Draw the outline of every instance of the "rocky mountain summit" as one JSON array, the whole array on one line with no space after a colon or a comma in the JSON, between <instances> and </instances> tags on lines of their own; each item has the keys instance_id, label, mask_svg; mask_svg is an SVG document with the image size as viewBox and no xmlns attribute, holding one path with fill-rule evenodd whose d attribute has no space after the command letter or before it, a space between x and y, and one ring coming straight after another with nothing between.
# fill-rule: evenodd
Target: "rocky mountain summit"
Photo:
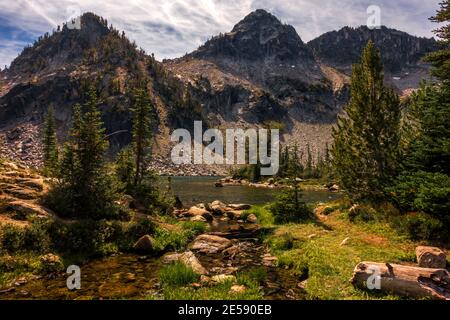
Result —
<instances>
[{"instance_id":1,"label":"rocky mountain summit","mask_svg":"<svg viewBox=\"0 0 450 320\"><path fill-rule=\"evenodd\" d=\"M333 122L339 109L336 107L338 96L333 93L331 81L327 77L314 57L312 50L306 46L292 26L283 24L279 19L264 10L256 10L239 22L235 26L230 32L213 37L197 50L186 56L166 63L169 68L189 79L196 78L198 74L207 79L212 87L219 89L212 96L226 95L230 103L229 109L234 109L238 112L243 110L235 107L241 105L262 104L265 115L253 118L246 116L247 122L260 122L274 120L290 123L293 116L297 120L327 122ZM230 82L221 74L226 74L233 78ZM225 86L218 85L217 80L221 81L225 80ZM230 87L234 88L230 93ZM273 109L268 108L269 104Z\"/></svg>"},{"instance_id":2,"label":"rocky mountain summit","mask_svg":"<svg viewBox=\"0 0 450 320\"><path fill-rule=\"evenodd\" d=\"M362 26L357 28L345 27L337 31L328 32L311 41L307 44L321 62L338 70L348 75L351 74L352 65L359 61L361 52L369 40L372 40L381 51L381 53L387 79L391 84L402 90L410 88L417 88L419 83L428 73L428 66L421 60L426 54L433 51L436 47L436 41L432 39L416 37L404 32L395 29L391 29L384 26L378 29L370 29L366 26Z\"/></svg>"},{"instance_id":3,"label":"rocky mountain summit","mask_svg":"<svg viewBox=\"0 0 450 320\"><path fill-rule=\"evenodd\" d=\"M201 118L194 111L197 102L188 99L184 85L168 73L161 64L126 38L125 34L108 25L106 20L92 13L86 13L81 16L81 29L70 29L65 25L59 28L52 34L46 34L38 39L32 46L26 47L23 51L12 63L10 67L0 73L0 139L1 143L0 150L5 150L4 155L34 166L40 164L39 145L39 128L50 105L54 106L59 140L64 141L71 122L73 106L77 103L83 104L86 100L89 87L94 86L99 96L99 108L102 112L107 133L125 130L123 134L113 136L110 141L112 155L131 140L131 115L128 108L133 104L132 95L135 88L146 84L154 106L154 127L155 135L161 134L168 136L168 128L179 122L186 122ZM32 137L34 147L23 148L22 136L28 141ZM164 145L167 138L158 145Z\"/></svg>"},{"instance_id":4,"label":"rocky mountain summit","mask_svg":"<svg viewBox=\"0 0 450 320\"><path fill-rule=\"evenodd\" d=\"M292 26L284 24L275 16L264 10L256 10L237 23L230 32L215 36L197 49L181 58L159 62L139 48L121 32L108 25L106 20L92 13L86 13L81 16L81 29L72 29L64 25L52 33L43 35L33 45L26 47L7 69L0 72L0 149L3 155L23 161L29 165L38 166L40 162L39 129L49 105L54 105L59 140L64 141L71 119L73 105L86 102L88 87L95 86L99 96L99 108L102 112L107 133L123 130L128 131L110 138L111 156L130 141L131 116L129 109L133 102L133 89L145 84L154 105L153 120L155 163L154 168L158 171L176 174L177 170L156 159L166 159L171 149L170 134L174 128L192 129L194 120L203 120L205 128L238 128L276 127L281 129L284 143L291 144L297 143L302 151L309 144L314 155L324 150L325 144L331 142L331 128L349 97L349 77L352 64L358 60L362 49L369 39L373 39L382 52L386 70L386 79L402 92L416 88L420 80L428 76L428 66L421 62L421 57L434 48L434 40L414 37L402 32L384 27L373 31L363 27L355 29L346 27L339 31L331 32L305 44ZM222 172L217 168L209 170L202 168L200 174ZM182 171L189 172L196 169L190 168Z\"/></svg>"}]
</instances>

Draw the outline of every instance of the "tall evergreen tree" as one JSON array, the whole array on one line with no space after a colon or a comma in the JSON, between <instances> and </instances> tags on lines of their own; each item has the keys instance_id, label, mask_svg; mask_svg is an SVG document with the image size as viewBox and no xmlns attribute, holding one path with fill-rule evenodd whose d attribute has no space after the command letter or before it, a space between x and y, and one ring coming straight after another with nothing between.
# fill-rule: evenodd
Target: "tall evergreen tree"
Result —
<instances>
[{"instance_id":1,"label":"tall evergreen tree","mask_svg":"<svg viewBox=\"0 0 450 320\"><path fill-rule=\"evenodd\" d=\"M135 101L133 109L132 107L133 117L133 129L132 133L133 139L133 150L135 158L135 164L134 187L136 187L141 184L146 173L147 173L151 154L151 130L150 126L151 122L151 115L152 105L146 89L137 89L135 93Z\"/></svg>"},{"instance_id":2,"label":"tall evergreen tree","mask_svg":"<svg viewBox=\"0 0 450 320\"><path fill-rule=\"evenodd\" d=\"M410 99L403 122L413 130L403 130L405 140L404 144L403 171L397 178L394 185L387 189L394 203L405 211L422 211L433 216L425 220L430 226L433 222L433 218L437 218L449 233L450 229L450 125L450 9L450 0L446 0L440 4L440 8L436 15L431 18L432 21L445 24L436 31L441 49L427 56L426 60L432 63L433 67L432 72L436 78L435 82L424 84ZM435 237L446 233L441 230L434 232ZM425 229L424 225L419 227Z\"/></svg>"},{"instance_id":3,"label":"tall evergreen tree","mask_svg":"<svg viewBox=\"0 0 450 320\"><path fill-rule=\"evenodd\" d=\"M399 98L391 88L385 87L382 63L379 51L375 47L374 43L370 41L362 53L361 62L353 66L351 82L351 101L345 108L346 115L339 117L338 124L333 130L334 144L332 150L332 159L334 170L342 188L355 200L367 199L377 199L383 196L383 188L396 173L398 160L400 115Z\"/></svg>"},{"instance_id":4,"label":"tall evergreen tree","mask_svg":"<svg viewBox=\"0 0 450 320\"><path fill-rule=\"evenodd\" d=\"M311 178L313 175L313 159L311 149L309 144L307 144L307 159L305 169L305 178Z\"/></svg>"},{"instance_id":5,"label":"tall evergreen tree","mask_svg":"<svg viewBox=\"0 0 450 320\"><path fill-rule=\"evenodd\" d=\"M440 50L434 52L427 56L426 61L430 62L434 67L432 71L434 75L448 86L450 79L450 9L450 0L445 0L440 3L440 7L435 16L431 17L430 20L436 23L439 23L443 25L435 31L435 33L439 39Z\"/></svg>"},{"instance_id":6,"label":"tall evergreen tree","mask_svg":"<svg viewBox=\"0 0 450 320\"><path fill-rule=\"evenodd\" d=\"M83 108L79 105L75 105L69 140L65 145L57 182L49 196L49 200L54 209L62 215L74 217L86 217L97 219L108 217L114 217L118 211L114 203L117 197L116 184L109 173L106 166L105 155L108 145L105 135L100 113L97 107L97 98L95 90L91 87L88 101Z\"/></svg>"},{"instance_id":7,"label":"tall evergreen tree","mask_svg":"<svg viewBox=\"0 0 450 320\"><path fill-rule=\"evenodd\" d=\"M57 140L53 106L50 105L47 112L44 125L43 145L44 147L43 153L44 163L44 170L46 174L50 175L54 175L57 169L58 163L58 147Z\"/></svg>"},{"instance_id":8,"label":"tall evergreen tree","mask_svg":"<svg viewBox=\"0 0 450 320\"><path fill-rule=\"evenodd\" d=\"M431 20L438 23L448 23L435 31L440 40L439 45L441 49L432 53L426 57L426 61L430 62L433 66L432 73L438 79L437 83L424 85L415 96L409 108L409 115L417 124L419 134L413 138L409 150L410 154L406 157L408 166L417 170L433 172L439 172L450 176L450 61L450 0L445 0L440 5L440 9L437 13Z\"/></svg>"}]
</instances>

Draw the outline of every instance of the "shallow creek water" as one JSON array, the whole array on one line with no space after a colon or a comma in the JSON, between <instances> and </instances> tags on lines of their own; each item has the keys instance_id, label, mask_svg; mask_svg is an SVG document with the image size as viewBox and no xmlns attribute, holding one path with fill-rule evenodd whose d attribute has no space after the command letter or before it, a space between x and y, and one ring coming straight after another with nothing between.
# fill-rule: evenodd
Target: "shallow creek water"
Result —
<instances>
[{"instance_id":1,"label":"shallow creek water","mask_svg":"<svg viewBox=\"0 0 450 320\"><path fill-rule=\"evenodd\" d=\"M150 296L157 299L162 298L161 289L158 276L160 267L162 266L161 257L140 256L133 254L122 254L91 261L81 266L81 290L69 291L66 286L67 275L63 274L32 280L23 285L14 287L14 289L0 294L0 299L141 299ZM260 230L257 225L223 221L216 219L210 224L209 234L222 236L230 239L233 243L233 250L227 253L205 254L196 252L197 257L202 265L213 275L218 274L234 274L238 271L254 268L265 268L267 275L262 284L265 299L301 299L303 295L302 290L296 287L299 279L288 270L278 268L273 265L272 257L266 248L257 237Z\"/></svg>"},{"instance_id":2,"label":"shallow creek water","mask_svg":"<svg viewBox=\"0 0 450 320\"><path fill-rule=\"evenodd\" d=\"M71 291L67 289L66 282L68 275L63 274L31 280L24 284L16 286L6 292L0 293L0 299L142 299L151 295L157 299L162 297L159 279L159 271L162 265L161 257L140 256L135 254L121 254L91 261L81 266L81 290ZM283 268L275 267L267 247L263 245L257 237L260 230L258 225L226 221L216 217L210 224L208 233L229 238L233 242L234 248L233 252L210 254L195 253L202 265L209 271L210 275L231 273L252 268L265 268L267 276L261 284L265 299L300 299L304 298L304 292L297 285L301 280L290 271ZM173 180L173 192L179 195L186 206L198 202L206 202L221 198L224 202L261 204L272 200L276 191L266 189L258 190L247 187L236 187L214 188L213 184L214 178L181 178ZM310 202L326 201L339 195L323 191L310 191L305 193L305 201Z\"/></svg>"}]
</instances>

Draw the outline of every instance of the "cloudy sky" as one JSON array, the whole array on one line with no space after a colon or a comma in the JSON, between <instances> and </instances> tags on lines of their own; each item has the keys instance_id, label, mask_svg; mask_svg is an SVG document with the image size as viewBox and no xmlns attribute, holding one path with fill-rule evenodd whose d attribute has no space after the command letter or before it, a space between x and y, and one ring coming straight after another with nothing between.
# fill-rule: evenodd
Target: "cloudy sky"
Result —
<instances>
[{"instance_id":1,"label":"cloudy sky","mask_svg":"<svg viewBox=\"0 0 450 320\"><path fill-rule=\"evenodd\" d=\"M381 9L381 24L421 36L431 37L434 26L427 18L435 13L440 0L269 0L105 0L98 1L88 0L0 0L0 66L9 65L26 44L32 43L39 35L51 30L75 14L90 11L102 16L120 30L125 30L126 34L149 53L153 52L158 59L177 57L195 49L212 35L228 31L247 14L256 9L263 8L274 14L284 22L293 25L304 41L308 41L325 32L338 29L344 26L358 26L366 23L368 16L366 10L371 5L378 5Z\"/></svg>"}]
</instances>

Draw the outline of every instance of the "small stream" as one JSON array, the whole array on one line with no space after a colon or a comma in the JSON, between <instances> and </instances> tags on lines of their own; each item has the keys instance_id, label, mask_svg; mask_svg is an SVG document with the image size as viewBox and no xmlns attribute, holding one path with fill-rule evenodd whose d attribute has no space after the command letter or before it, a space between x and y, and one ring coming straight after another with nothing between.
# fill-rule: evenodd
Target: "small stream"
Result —
<instances>
[{"instance_id":1,"label":"small stream","mask_svg":"<svg viewBox=\"0 0 450 320\"><path fill-rule=\"evenodd\" d=\"M157 299L162 298L162 292L159 280L159 270L162 266L161 257L152 257L133 254L120 254L91 261L81 266L81 289L72 292L67 289L66 282L68 275L62 274L30 280L25 284L16 286L11 290L0 294L0 299L141 299L151 296ZM234 250L226 253L207 254L195 253L200 262L212 275L219 274L234 274L239 271L255 268L265 268L266 278L261 284L265 299L304 299L304 292L296 285L303 279L299 279L288 270L276 267L273 258L267 248L261 242L258 235L261 230L258 225L237 222L215 217L207 233L224 237L232 241ZM227 203L240 203L263 204L273 200L277 191L272 189L255 189L250 187L242 186L215 188L213 182L218 178L210 177L181 177L172 179L172 191L179 196L186 207L199 202L209 202L218 199ZM338 194L322 191L309 191L304 193L304 199L308 202L326 201L337 198Z\"/></svg>"},{"instance_id":2,"label":"small stream","mask_svg":"<svg viewBox=\"0 0 450 320\"><path fill-rule=\"evenodd\" d=\"M48 276L32 280L23 285L14 287L9 291L0 294L0 299L46 299L50 300L79 299L142 299L151 295L156 299L162 299L162 292L159 280L159 270L162 265L161 257L152 257L133 254L120 254L91 261L81 266L81 290L69 291L66 285L67 275L63 274ZM270 260L271 256L266 247L260 241L257 236L260 230L259 225L224 221L216 217L211 223L208 234L216 235L231 239L234 251L211 254L195 253L200 262L212 275L225 274L234 274L239 271L261 268L265 269L266 277L262 284L265 299L299 299L303 298L303 292L296 286L299 281L290 271L275 267L274 262Z\"/></svg>"}]
</instances>

